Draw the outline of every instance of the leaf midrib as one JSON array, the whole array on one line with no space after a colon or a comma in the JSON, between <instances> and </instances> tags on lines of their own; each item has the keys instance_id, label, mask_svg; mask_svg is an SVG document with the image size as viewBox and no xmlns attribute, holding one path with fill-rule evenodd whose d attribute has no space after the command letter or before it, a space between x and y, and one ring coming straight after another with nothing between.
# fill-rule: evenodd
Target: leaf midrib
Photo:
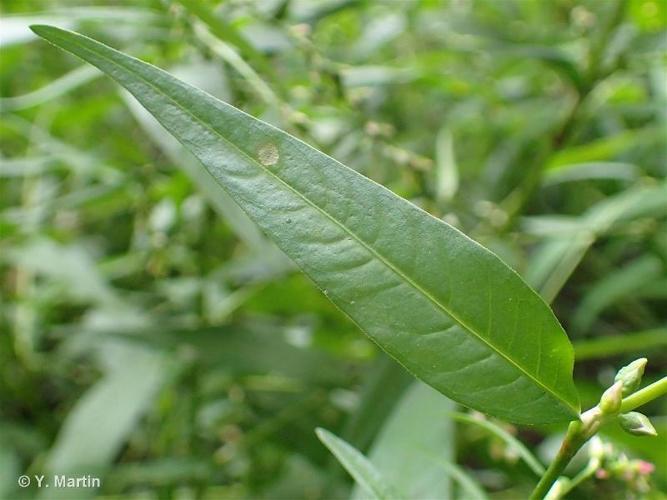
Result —
<instances>
[{"instance_id":1,"label":"leaf midrib","mask_svg":"<svg viewBox=\"0 0 667 500\"><path fill-rule=\"evenodd\" d=\"M533 382L577 414L578 410L567 401L555 393L552 389L541 382L479 334L448 309L432 295L406 275L389 260L365 242L338 220L255 159L224 136L216 129L191 111L177 100L166 93L131 68L83 45L79 45L83 50L103 59L133 75L150 87L158 94L166 98L204 127L213 133L227 144L293 193L352 237L364 248L395 274L406 282L467 331L529 378ZM159 72L171 77L168 73L157 67L126 54L120 54L143 64L146 64ZM305 142L265 122L261 122L280 133L285 133L291 138L309 147ZM394 195L394 193L371 179L365 178L370 182ZM474 244L481 247L480 244L463 233L459 233ZM326 156L343 168L349 168L336 160ZM419 210L427 216L435 219L431 214L415 206ZM233 108L251 118L255 118L237 108ZM82 37L95 43L101 43L79 34ZM198 90L216 100L218 99L202 90ZM230 194L228 189L222 183L218 184ZM105 46L109 50L120 53L111 47Z\"/></svg>"}]
</instances>

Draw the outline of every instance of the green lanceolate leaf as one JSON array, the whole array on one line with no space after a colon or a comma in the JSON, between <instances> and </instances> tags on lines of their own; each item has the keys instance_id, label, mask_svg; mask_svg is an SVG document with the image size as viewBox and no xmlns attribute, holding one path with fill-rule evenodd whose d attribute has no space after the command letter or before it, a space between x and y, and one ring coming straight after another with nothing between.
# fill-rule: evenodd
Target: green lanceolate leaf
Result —
<instances>
[{"instance_id":1,"label":"green lanceolate leaf","mask_svg":"<svg viewBox=\"0 0 667 500\"><path fill-rule=\"evenodd\" d=\"M454 400L497 417L516 422L532 424L569 420L578 414L579 404L572 378L573 354L569 341L550 309L514 272L493 254L454 228L433 217L379 185L293 137L230 106L152 66L78 34L46 26L34 26L36 34L92 63L129 90L171 133L189 149L253 220L314 280L324 293L359 325L361 329L409 371Z\"/></svg>"},{"instance_id":2,"label":"green lanceolate leaf","mask_svg":"<svg viewBox=\"0 0 667 500\"><path fill-rule=\"evenodd\" d=\"M380 500L395 500L402 497L388 482L367 458L356 449L346 442L325 429L319 428L315 430L318 437L322 442L334 455L341 464L355 480L373 499Z\"/></svg>"}]
</instances>

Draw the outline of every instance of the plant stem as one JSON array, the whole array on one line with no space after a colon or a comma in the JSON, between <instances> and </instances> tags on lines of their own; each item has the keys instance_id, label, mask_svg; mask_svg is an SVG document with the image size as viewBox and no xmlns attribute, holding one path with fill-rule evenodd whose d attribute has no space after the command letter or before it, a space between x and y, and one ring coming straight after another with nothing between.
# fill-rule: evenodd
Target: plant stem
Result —
<instances>
[{"instance_id":1,"label":"plant stem","mask_svg":"<svg viewBox=\"0 0 667 500\"><path fill-rule=\"evenodd\" d=\"M530 500L542 500L560 476L563 470L581 447L592 437L596 434L602 425L617 418L620 413L626 413L663 395L667 394L667 376L623 399L619 408L607 413L601 409L602 403L583 413L579 420L570 422L566 435L554 460L549 467L530 496Z\"/></svg>"},{"instance_id":2,"label":"plant stem","mask_svg":"<svg viewBox=\"0 0 667 500\"><path fill-rule=\"evenodd\" d=\"M556 456L530 496L530 500L542 500L549 491L554 483L560 476L562 472L570 461L581 447L593 436L599 427L599 422L601 413L597 407L596 407L582 414L581 421L574 421L570 422L566 435Z\"/></svg>"},{"instance_id":3,"label":"plant stem","mask_svg":"<svg viewBox=\"0 0 667 500\"><path fill-rule=\"evenodd\" d=\"M621 413L625 413L633 410L663 395L667 394L667 376L655 382L623 399L621 407Z\"/></svg>"}]
</instances>

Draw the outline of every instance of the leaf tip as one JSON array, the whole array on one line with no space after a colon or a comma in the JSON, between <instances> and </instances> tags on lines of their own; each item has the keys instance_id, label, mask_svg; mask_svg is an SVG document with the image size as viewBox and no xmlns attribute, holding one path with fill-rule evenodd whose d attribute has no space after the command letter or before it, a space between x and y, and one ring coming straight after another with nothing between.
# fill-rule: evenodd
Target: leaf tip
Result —
<instances>
[{"instance_id":1,"label":"leaf tip","mask_svg":"<svg viewBox=\"0 0 667 500\"><path fill-rule=\"evenodd\" d=\"M73 32L52 25L40 24L29 24L29 29L38 36L52 43L56 44L54 39L58 39L58 35L64 35Z\"/></svg>"},{"instance_id":2,"label":"leaf tip","mask_svg":"<svg viewBox=\"0 0 667 500\"><path fill-rule=\"evenodd\" d=\"M33 24L29 26L29 29L34 32L37 36L43 37L45 33L47 33L49 29L53 29L53 26L40 24Z\"/></svg>"}]
</instances>

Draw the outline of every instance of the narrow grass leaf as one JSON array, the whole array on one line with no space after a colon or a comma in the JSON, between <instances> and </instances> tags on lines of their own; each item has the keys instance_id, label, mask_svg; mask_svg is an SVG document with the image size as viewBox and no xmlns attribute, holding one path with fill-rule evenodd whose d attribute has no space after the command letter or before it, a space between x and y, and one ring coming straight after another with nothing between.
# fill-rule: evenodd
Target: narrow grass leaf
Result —
<instances>
[{"instance_id":1,"label":"narrow grass leaf","mask_svg":"<svg viewBox=\"0 0 667 500\"><path fill-rule=\"evenodd\" d=\"M539 461L519 440L497 425L487 420L478 419L464 413L456 412L452 412L448 414L455 420L461 422L478 426L488 431L503 441L518 454L518 455L531 469L540 478L545 472L544 466Z\"/></svg>"},{"instance_id":2,"label":"narrow grass leaf","mask_svg":"<svg viewBox=\"0 0 667 500\"><path fill-rule=\"evenodd\" d=\"M388 417L399 403L407 389L415 379L392 359L385 355L380 355L368 369L364 376L364 382L360 389L360 401L355 411L349 417L341 433L341 437L359 449L366 450L373 443Z\"/></svg>"},{"instance_id":3,"label":"narrow grass leaf","mask_svg":"<svg viewBox=\"0 0 667 500\"><path fill-rule=\"evenodd\" d=\"M630 163L614 162L590 162L588 163L580 163L565 165L545 172L543 184L548 186L564 183L571 182L595 180L614 180L629 181L637 179L642 171L635 165Z\"/></svg>"},{"instance_id":4,"label":"narrow grass leaf","mask_svg":"<svg viewBox=\"0 0 667 500\"><path fill-rule=\"evenodd\" d=\"M609 273L594 284L583 296L572 318L572 326L578 331L588 331L602 312L613 304L626 298L633 297L644 288L654 282L659 277L663 275L663 265L660 258L651 254L647 254L640 257L618 269Z\"/></svg>"},{"instance_id":5,"label":"narrow grass leaf","mask_svg":"<svg viewBox=\"0 0 667 500\"><path fill-rule=\"evenodd\" d=\"M567 233L555 234L538 247L525 274L527 282L537 289L547 302L551 302L577 267L596 239L609 231L618 224L645 217L659 217L667 213L667 181L655 185L639 186L610 197L592 206L585 214L574 221Z\"/></svg>"},{"instance_id":6,"label":"narrow grass leaf","mask_svg":"<svg viewBox=\"0 0 667 500\"><path fill-rule=\"evenodd\" d=\"M316 431L317 436L361 487L365 489L374 499L381 500L396 500L401 497L387 481L368 460L365 456L346 442L325 429L319 428Z\"/></svg>"},{"instance_id":7,"label":"narrow grass leaf","mask_svg":"<svg viewBox=\"0 0 667 500\"><path fill-rule=\"evenodd\" d=\"M87 65L74 69L61 77L38 89L25 94L11 97L0 98L0 108L3 111L13 111L25 109L43 104L93 80L102 74L94 68Z\"/></svg>"},{"instance_id":8,"label":"narrow grass leaf","mask_svg":"<svg viewBox=\"0 0 667 500\"><path fill-rule=\"evenodd\" d=\"M488 500L489 497L477 481L461 467L453 463L445 461L437 457L431 457L440 467L442 471L456 483L462 489L458 497L463 500Z\"/></svg>"},{"instance_id":9,"label":"narrow grass leaf","mask_svg":"<svg viewBox=\"0 0 667 500\"><path fill-rule=\"evenodd\" d=\"M448 462L455 461L455 431L452 419L445 416L455 408L455 404L425 384L415 381L395 406L368 453L368 457L375 467L386 477L391 477L395 485L410 498L451 498L450 480L448 476L442 474L441 466L432 460L432 455ZM361 500L364 496L357 490L351 498Z\"/></svg>"},{"instance_id":10,"label":"narrow grass leaf","mask_svg":"<svg viewBox=\"0 0 667 500\"><path fill-rule=\"evenodd\" d=\"M575 353L576 360L602 359L623 354L650 352L660 349L667 349L667 326L665 327L637 332L631 332L620 335L612 335L602 336L590 339L581 340L574 343Z\"/></svg>"}]
</instances>

